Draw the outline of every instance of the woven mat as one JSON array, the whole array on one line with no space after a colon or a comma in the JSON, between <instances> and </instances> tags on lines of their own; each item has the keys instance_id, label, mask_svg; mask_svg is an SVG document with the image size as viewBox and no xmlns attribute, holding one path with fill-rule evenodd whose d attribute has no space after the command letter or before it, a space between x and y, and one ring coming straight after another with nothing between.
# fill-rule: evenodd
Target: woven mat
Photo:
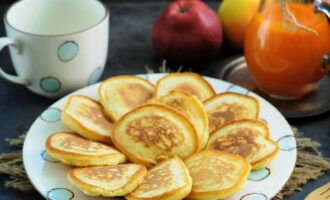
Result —
<instances>
[{"instance_id":1,"label":"woven mat","mask_svg":"<svg viewBox=\"0 0 330 200\"><path fill-rule=\"evenodd\" d=\"M311 180L316 179L326 173L330 169L330 165L329 158L323 157L321 153L318 151L319 143L308 138L303 137L303 134L293 127L293 131L296 137L298 154L297 155L297 160L295 168L289 180L284 187L272 200L278 200L293 193L295 191L301 191L304 184ZM4 174L8 175L8 179L5 183L5 186L9 188L13 188L24 191L34 189L30 182L27 176L23 166L22 155L22 147L25 139L25 135L21 135L19 138L11 139L5 139L9 144L17 147L17 151L6 153L0 154L0 174Z\"/></svg>"}]
</instances>

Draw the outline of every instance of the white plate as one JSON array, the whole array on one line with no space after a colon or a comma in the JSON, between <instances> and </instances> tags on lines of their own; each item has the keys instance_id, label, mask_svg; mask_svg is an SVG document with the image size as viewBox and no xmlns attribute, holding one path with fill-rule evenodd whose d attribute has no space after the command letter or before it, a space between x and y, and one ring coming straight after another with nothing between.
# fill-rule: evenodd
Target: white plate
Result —
<instances>
[{"instance_id":1,"label":"white plate","mask_svg":"<svg viewBox=\"0 0 330 200\"><path fill-rule=\"evenodd\" d=\"M47 137L51 134L58 131L70 130L64 126L60 119L60 112L68 97L74 94L82 94L98 100L97 93L98 83L81 89L66 96L56 102L43 112L35 121L29 130L24 144L23 153L23 159L25 168L29 178L34 186L45 198L53 200L68 200L72 199L79 200L93 200L110 199L101 197L90 197L85 195L74 186L69 183L67 179L67 172L70 167L63 164L49 157L45 151L44 143ZM261 119L268 124L271 131L271 137L278 142L281 150L274 160L264 169L251 173L248 180L244 185L241 191L225 200L269 200L279 192L290 176L294 168L296 159L296 142L291 129L288 123L278 110L269 103L257 95L238 86L217 79L205 77L207 81L211 84L217 93L228 91L236 92L246 94L255 97L259 100L261 107ZM145 78L154 83L165 74L148 74L139 76Z\"/></svg>"}]
</instances>

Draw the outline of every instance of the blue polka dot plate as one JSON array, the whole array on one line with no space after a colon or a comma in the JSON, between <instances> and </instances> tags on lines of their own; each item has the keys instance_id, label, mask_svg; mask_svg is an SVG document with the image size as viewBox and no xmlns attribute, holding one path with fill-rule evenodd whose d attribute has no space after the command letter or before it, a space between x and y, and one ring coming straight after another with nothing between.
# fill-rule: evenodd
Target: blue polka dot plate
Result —
<instances>
[{"instance_id":1,"label":"blue polka dot plate","mask_svg":"<svg viewBox=\"0 0 330 200\"><path fill-rule=\"evenodd\" d=\"M86 95L98 101L97 92L99 84L94 84L82 89L81 89L66 96L56 102L40 114L29 130L23 148L23 159L25 168L29 178L34 186L46 199L55 200L97 200L122 199L120 198L90 197L85 195L74 186L69 183L67 179L67 172L70 167L65 165L50 157L45 150L44 144L47 137L54 132L63 131L69 131L60 120L61 111L67 99L70 95L77 94ZM269 200L279 192L288 180L295 166L297 150L296 149L296 142L290 126L281 113L273 106L268 102L256 94L236 85L217 79L206 77L205 78L213 87L217 93L229 91L240 93L252 96L259 100L261 108L261 119L268 124L271 132L271 136L279 145L281 150L274 160L264 169L251 172L246 183L243 186L242 190L225 200ZM139 76L146 79L154 83L165 74L144 74Z\"/></svg>"}]
</instances>

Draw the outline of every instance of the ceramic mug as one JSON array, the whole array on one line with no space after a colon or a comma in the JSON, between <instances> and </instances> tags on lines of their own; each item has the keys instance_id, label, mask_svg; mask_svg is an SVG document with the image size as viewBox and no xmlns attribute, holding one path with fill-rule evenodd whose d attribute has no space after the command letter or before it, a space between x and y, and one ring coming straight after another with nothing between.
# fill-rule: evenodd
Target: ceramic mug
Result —
<instances>
[{"instance_id":1,"label":"ceramic mug","mask_svg":"<svg viewBox=\"0 0 330 200\"><path fill-rule=\"evenodd\" d=\"M35 93L48 97L59 97L78 88L97 82L103 71L107 58L109 31L109 11L103 4L96 0L21 0L10 7L4 17L5 26L7 37L0 38L0 50L9 45L10 56L17 74L18 75L11 75L5 72L0 68L0 77L17 84L22 84Z\"/></svg>"}]
</instances>

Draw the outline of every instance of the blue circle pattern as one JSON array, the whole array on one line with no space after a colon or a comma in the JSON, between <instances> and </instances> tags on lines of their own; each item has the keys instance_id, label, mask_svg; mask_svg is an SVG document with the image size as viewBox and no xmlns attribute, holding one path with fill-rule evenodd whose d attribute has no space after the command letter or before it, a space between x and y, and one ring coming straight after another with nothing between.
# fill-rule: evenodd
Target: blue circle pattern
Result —
<instances>
[{"instance_id":1,"label":"blue circle pattern","mask_svg":"<svg viewBox=\"0 0 330 200\"><path fill-rule=\"evenodd\" d=\"M261 119L261 121L262 121L266 124L268 125L268 123L265 119Z\"/></svg>"},{"instance_id":2,"label":"blue circle pattern","mask_svg":"<svg viewBox=\"0 0 330 200\"><path fill-rule=\"evenodd\" d=\"M290 135L286 135L288 136L285 136L279 139L277 142L281 150L286 151L290 151L294 149L296 149L296 144L294 136Z\"/></svg>"},{"instance_id":3,"label":"blue circle pattern","mask_svg":"<svg viewBox=\"0 0 330 200\"><path fill-rule=\"evenodd\" d=\"M49 108L42 113L40 117L45 121L50 122L56 122L60 120L61 118L61 111L60 109L51 107L52 108Z\"/></svg>"},{"instance_id":4,"label":"blue circle pattern","mask_svg":"<svg viewBox=\"0 0 330 200\"><path fill-rule=\"evenodd\" d=\"M42 90L49 93L53 93L59 91L61 86L61 84L59 80L53 77L44 77L46 78L42 78L40 82L40 86Z\"/></svg>"},{"instance_id":5,"label":"blue circle pattern","mask_svg":"<svg viewBox=\"0 0 330 200\"><path fill-rule=\"evenodd\" d=\"M248 90L245 88L241 87L237 85L232 85L226 90L229 92L233 92L246 95L248 94L249 90Z\"/></svg>"},{"instance_id":6,"label":"blue circle pattern","mask_svg":"<svg viewBox=\"0 0 330 200\"><path fill-rule=\"evenodd\" d=\"M53 190L48 191L47 195L47 199L52 200L69 200L73 199L74 195L75 194L71 191L65 188L54 188L56 189L51 189Z\"/></svg>"},{"instance_id":7,"label":"blue circle pattern","mask_svg":"<svg viewBox=\"0 0 330 200\"><path fill-rule=\"evenodd\" d=\"M270 169L266 168L263 168L263 169L252 171L251 171L249 176L248 179L248 180L255 181L260 181L266 178L270 175Z\"/></svg>"},{"instance_id":8,"label":"blue circle pattern","mask_svg":"<svg viewBox=\"0 0 330 200\"><path fill-rule=\"evenodd\" d=\"M61 61L69 61L73 59L78 53L79 49L78 50L78 45L73 41L67 41L60 45L60 47L58 49L58 56Z\"/></svg>"},{"instance_id":9,"label":"blue circle pattern","mask_svg":"<svg viewBox=\"0 0 330 200\"><path fill-rule=\"evenodd\" d=\"M240 200L267 200L267 199L266 195L259 193L250 193L252 194L248 194L242 197Z\"/></svg>"},{"instance_id":10,"label":"blue circle pattern","mask_svg":"<svg viewBox=\"0 0 330 200\"><path fill-rule=\"evenodd\" d=\"M42 151L41 155L43 159L47 161L52 163L56 163L61 162L51 157L47 152L48 151L43 150L45 151Z\"/></svg>"},{"instance_id":11,"label":"blue circle pattern","mask_svg":"<svg viewBox=\"0 0 330 200\"><path fill-rule=\"evenodd\" d=\"M88 86L89 85L93 84L97 82L101 76L103 71L102 68L98 68L95 70L94 71L89 78L88 82Z\"/></svg>"},{"instance_id":12,"label":"blue circle pattern","mask_svg":"<svg viewBox=\"0 0 330 200\"><path fill-rule=\"evenodd\" d=\"M135 76L148 80L149 80L148 74L140 74L138 75Z\"/></svg>"},{"instance_id":13,"label":"blue circle pattern","mask_svg":"<svg viewBox=\"0 0 330 200\"><path fill-rule=\"evenodd\" d=\"M146 80L150 81L150 79L149 74L144 75L146 76Z\"/></svg>"}]
</instances>

